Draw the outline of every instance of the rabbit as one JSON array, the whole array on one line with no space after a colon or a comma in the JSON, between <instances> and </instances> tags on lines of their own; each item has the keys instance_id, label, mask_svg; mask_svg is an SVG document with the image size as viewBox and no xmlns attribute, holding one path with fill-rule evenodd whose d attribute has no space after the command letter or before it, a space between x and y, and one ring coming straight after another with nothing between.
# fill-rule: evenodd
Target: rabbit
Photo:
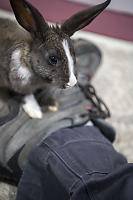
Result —
<instances>
[{"instance_id":1,"label":"rabbit","mask_svg":"<svg viewBox=\"0 0 133 200\"><path fill-rule=\"evenodd\" d=\"M35 7L25 0L10 0L10 3L17 21L17 22L12 21L8 19L0 19L0 87L9 89L23 96L23 107L26 113L32 118L42 118L43 116L41 109L37 101L34 96L35 92L40 89L45 89L43 90L47 92L44 95L44 102L52 107L55 103L54 95L55 88L65 89L73 87L77 82L77 76L76 61L74 49L72 42L70 38L75 32L83 28L89 24L108 6L111 0L107 0L103 3L92 7L75 14L65 21L60 25L53 26L49 26L40 13Z\"/></svg>"}]
</instances>

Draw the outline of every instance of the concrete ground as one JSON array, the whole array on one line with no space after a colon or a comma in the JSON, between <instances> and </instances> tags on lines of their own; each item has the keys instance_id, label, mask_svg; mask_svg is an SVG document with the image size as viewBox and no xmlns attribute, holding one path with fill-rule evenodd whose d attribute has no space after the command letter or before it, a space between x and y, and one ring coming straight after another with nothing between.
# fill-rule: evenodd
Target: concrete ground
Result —
<instances>
[{"instance_id":1,"label":"concrete ground","mask_svg":"<svg viewBox=\"0 0 133 200\"><path fill-rule=\"evenodd\" d=\"M132 151L133 147L133 81L132 83L133 75L133 43L109 38L104 36L100 36L95 34L83 32L80 32L74 35L75 38L84 38L93 42L101 49L103 56L101 66L94 77L92 82L96 89L99 96L101 96L109 107L111 111L112 115L111 119L109 121L115 128L117 133L116 140L114 146L116 150L124 154L127 158L129 162L133 162L133 155ZM16 188L0 182L0 200L14 200L15 198Z\"/></svg>"}]
</instances>

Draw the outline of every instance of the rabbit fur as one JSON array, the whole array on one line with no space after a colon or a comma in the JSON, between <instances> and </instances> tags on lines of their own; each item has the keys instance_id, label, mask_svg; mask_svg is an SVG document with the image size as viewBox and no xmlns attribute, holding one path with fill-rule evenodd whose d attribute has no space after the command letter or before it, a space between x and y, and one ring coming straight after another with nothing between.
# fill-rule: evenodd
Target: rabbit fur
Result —
<instances>
[{"instance_id":1,"label":"rabbit fur","mask_svg":"<svg viewBox=\"0 0 133 200\"><path fill-rule=\"evenodd\" d=\"M68 19L60 26L49 26L40 13L37 9L25 0L9 0L16 18L17 22L12 21L8 19L0 18L0 87L9 89L23 96L24 103L23 106L24 110L33 118L42 118L42 113L40 108L38 104L33 95L37 90L42 89L48 92L43 92L44 104L54 105L54 94L57 88L65 89L73 87L77 82L77 78L76 61L74 49L70 37L77 31L85 27L86 26L107 7L111 0L108 0L103 3L93 7L80 12L74 15Z\"/></svg>"}]
</instances>

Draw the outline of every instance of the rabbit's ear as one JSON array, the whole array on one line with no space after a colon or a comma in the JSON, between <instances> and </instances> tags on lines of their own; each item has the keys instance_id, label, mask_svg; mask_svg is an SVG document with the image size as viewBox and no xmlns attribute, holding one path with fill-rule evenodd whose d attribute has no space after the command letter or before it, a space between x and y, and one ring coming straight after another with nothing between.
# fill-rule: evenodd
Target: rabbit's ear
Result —
<instances>
[{"instance_id":1,"label":"rabbit's ear","mask_svg":"<svg viewBox=\"0 0 133 200\"><path fill-rule=\"evenodd\" d=\"M68 35L71 36L77 31L83 28L92 22L93 20L94 19L108 6L111 1L112 0L107 0L107 1L103 3L87 9L80 12L74 15L68 19L62 24L61 29L64 32Z\"/></svg>"},{"instance_id":2,"label":"rabbit's ear","mask_svg":"<svg viewBox=\"0 0 133 200\"><path fill-rule=\"evenodd\" d=\"M14 12L16 18L19 24L25 29L31 33L40 32L47 30L49 27L47 23L45 21L43 17L38 10L25 0L10 0L10 3Z\"/></svg>"}]
</instances>

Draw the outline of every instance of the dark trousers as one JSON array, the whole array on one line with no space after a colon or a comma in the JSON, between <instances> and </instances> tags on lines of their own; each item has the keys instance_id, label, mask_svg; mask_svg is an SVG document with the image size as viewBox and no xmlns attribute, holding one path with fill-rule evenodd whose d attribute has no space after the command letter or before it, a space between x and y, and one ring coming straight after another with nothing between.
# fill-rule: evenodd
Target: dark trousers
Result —
<instances>
[{"instance_id":1,"label":"dark trousers","mask_svg":"<svg viewBox=\"0 0 133 200\"><path fill-rule=\"evenodd\" d=\"M26 167L25 169L18 188L17 200L85 200L89 199L94 200L129 200L133 200L133 164L128 164L125 158L120 154L115 151L112 145L100 132L97 128L88 126L84 127L69 129L63 129L54 133L50 136L44 140L38 145L34 149L31 153Z\"/></svg>"}]
</instances>

